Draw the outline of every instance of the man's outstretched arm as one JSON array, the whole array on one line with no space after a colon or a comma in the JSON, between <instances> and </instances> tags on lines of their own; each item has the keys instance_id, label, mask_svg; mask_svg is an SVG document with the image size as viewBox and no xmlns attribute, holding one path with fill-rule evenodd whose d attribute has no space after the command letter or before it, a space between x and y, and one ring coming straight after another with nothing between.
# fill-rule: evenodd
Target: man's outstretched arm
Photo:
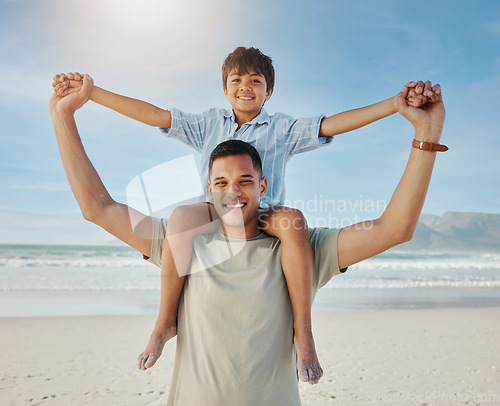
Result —
<instances>
[{"instance_id":1,"label":"man's outstretched arm","mask_svg":"<svg viewBox=\"0 0 500 406\"><path fill-rule=\"evenodd\" d=\"M411 240L423 207L435 160L436 152L432 152L411 148L410 156L402 178L396 189L388 206L381 217L372 221L365 221L340 230L338 242L338 256L340 269L344 268L385 251L394 246ZM445 112L441 94L436 102L427 104L421 108L416 108L408 106L405 100L408 91L406 87L397 97L398 111L414 125L416 140L433 143L439 143L445 118Z\"/></svg>"},{"instance_id":2,"label":"man's outstretched arm","mask_svg":"<svg viewBox=\"0 0 500 406\"><path fill-rule=\"evenodd\" d=\"M63 164L70 186L85 219L95 223L110 233L145 255L149 256L151 249L151 218L123 204L118 203L112 199L87 155L82 144L74 118L74 113L87 102L91 87L90 77L86 76L84 80L84 84L79 91L62 97L54 93L50 99L49 106L59 149Z\"/></svg>"}]
</instances>

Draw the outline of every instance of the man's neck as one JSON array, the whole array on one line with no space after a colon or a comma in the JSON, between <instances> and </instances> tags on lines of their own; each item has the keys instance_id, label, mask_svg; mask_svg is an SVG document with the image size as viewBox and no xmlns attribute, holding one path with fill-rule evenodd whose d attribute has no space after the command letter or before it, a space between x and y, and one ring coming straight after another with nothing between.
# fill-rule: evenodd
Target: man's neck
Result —
<instances>
[{"instance_id":1,"label":"man's neck","mask_svg":"<svg viewBox=\"0 0 500 406\"><path fill-rule=\"evenodd\" d=\"M254 238L260 235L262 232L258 227L258 225L253 226L249 227L250 226L240 227L227 227L221 221L221 229L220 227L221 232L225 237L243 240L246 240Z\"/></svg>"}]
</instances>

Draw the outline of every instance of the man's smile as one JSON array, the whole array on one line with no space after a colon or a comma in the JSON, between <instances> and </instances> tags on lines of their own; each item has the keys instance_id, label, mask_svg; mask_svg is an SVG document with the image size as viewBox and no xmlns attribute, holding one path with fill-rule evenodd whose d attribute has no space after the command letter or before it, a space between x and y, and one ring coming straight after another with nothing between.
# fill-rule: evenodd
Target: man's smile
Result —
<instances>
[{"instance_id":1,"label":"man's smile","mask_svg":"<svg viewBox=\"0 0 500 406\"><path fill-rule=\"evenodd\" d=\"M245 204L247 203L243 203L239 202L239 203L228 204L226 203L222 205L230 209L241 208L247 205Z\"/></svg>"}]
</instances>

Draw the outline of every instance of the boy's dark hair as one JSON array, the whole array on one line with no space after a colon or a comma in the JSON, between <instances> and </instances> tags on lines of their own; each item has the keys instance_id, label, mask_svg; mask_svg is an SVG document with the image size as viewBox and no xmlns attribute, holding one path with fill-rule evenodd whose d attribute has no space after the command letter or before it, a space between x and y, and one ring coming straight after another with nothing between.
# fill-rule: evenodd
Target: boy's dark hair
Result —
<instances>
[{"instance_id":1,"label":"boy's dark hair","mask_svg":"<svg viewBox=\"0 0 500 406\"><path fill-rule=\"evenodd\" d=\"M251 68L265 77L267 86L267 92L271 91L274 87L275 73L271 58L263 54L259 49L255 48L238 47L225 58L222 68L223 89L227 89L227 79L229 74L233 69L236 70L238 75L247 74Z\"/></svg>"},{"instance_id":2,"label":"boy's dark hair","mask_svg":"<svg viewBox=\"0 0 500 406\"><path fill-rule=\"evenodd\" d=\"M209 163L209 174L211 173L214 161L219 158L230 156L241 155L246 155L250 157L252 161L254 169L259 173L260 177L262 177L262 164L261 159L257 150L253 146L246 142L239 140L227 140L218 145L212 152L210 156Z\"/></svg>"}]
</instances>

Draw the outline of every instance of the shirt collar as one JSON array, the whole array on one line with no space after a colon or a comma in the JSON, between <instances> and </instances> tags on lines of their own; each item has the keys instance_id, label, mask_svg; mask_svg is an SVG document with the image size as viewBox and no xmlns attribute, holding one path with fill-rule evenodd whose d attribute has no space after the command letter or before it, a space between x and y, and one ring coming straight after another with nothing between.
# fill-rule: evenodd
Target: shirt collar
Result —
<instances>
[{"instance_id":1,"label":"shirt collar","mask_svg":"<svg viewBox=\"0 0 500 406\"><path fill-rule=\"evenodd\" d=\"M260 113L248 124L259 124L270 123L270 117L266 110L262 107ZM227 109L223 111L223 113L225 117L230 119L234 122L235 122L235 118L234 113L232 109Z\"/></svg>"}]
</instances>

